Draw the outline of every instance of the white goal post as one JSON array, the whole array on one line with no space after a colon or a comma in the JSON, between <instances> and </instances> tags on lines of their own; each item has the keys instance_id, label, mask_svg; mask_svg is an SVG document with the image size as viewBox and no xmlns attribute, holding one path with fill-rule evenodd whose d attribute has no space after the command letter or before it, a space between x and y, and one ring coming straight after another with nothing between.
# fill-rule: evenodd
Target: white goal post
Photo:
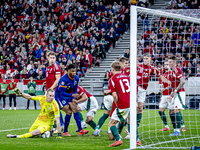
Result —
<instances>
[{"instance_id":1,"label":"white goal post","mask_svg":"<svg viewBox=\"0 0 200 150\"><path fill-rule=\"evenodd\" d=\"M137 41L137 32L138 26L137 28L138 18L138 13L141 13L155 16L162 17L170 18L171 19L184 21L193 23L200 24L200 19L197 17L186 16L184 15L172 13L160 10L156 10L152 9L139 7L135 6L132 5L130 11L131 11L130 16L130 63L130 87L131 85L130 94L130 99L131 97L130 104L130 149L143 148L153 148L150 146L155 146L152 144L148 147L137 147L136 142L136 132L137 124L136 126L137 118L137 101L136 103L137 95L137 91L136 87L137 83ZM162 147L153 147L155 149L160 148ZM182 147L182 149L189 148L187 147ZM187 140L187 138L184 138L184 140ZM177 147L173 147L175 150ZM167 148L173 148L171 147L169 147ZM197 137L198 139L200 138L198 137Z\"/></svg>"}]
</instances>

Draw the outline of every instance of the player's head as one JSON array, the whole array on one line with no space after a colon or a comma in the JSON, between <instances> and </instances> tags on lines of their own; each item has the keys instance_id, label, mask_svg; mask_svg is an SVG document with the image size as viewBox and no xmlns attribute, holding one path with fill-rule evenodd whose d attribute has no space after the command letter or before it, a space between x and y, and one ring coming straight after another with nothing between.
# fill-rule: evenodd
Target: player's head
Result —
<instances>
[{"instance_id":1,"label":"player's head","mask_svg":"<svg viewBox=\"0 0 200 150\"><path fill-rule=\"evenodd\" d=\"M70 64L68 67L68 75L72 78L74 78L76 74L76 68L74 64Z\"/></svg>"},{"instance_id":2,"label":"player's head","mask_svg":"<svg viewBox=\"0 0 200 150\"><path fill-rule=\"evenodd\" d=\"M166 60L164 63L164 68L165 70L169 70L170 69L169 64L168 60L167 62Z\"/></svg>"},{"instance_id":3,"label":"player's head","mask_svg":"<svg viewBox=\"0 0 200 150\"><path fill-rule=\"evenodd\" d=\"M3 82L4 83L6 83L6 79L4 77Z\"/></svg>"},{"instance_id":4,"label":"player's head","mask_svg":"<svg viewBox=\"0 0 200 150\"><path fill-rule=\"evenodd\" d=\"M111 70L113 73L114 74L115 74L121 71L121 67L122 67L121 63L118 61L114 61L111 65Z\"/></svg>"},{"instance_id":5,"label":"player's head","mask_svg":"<svg viewBox=\"0 0 200 150\"><path fill-rule=\"evenodd\" d=\"M170 56L168 60L169 64L169 68L170 67L172 68L176 66L176 57L174 56Z\"/></svg>"},{"instance_id":6,"label":"player's head","mask_svg":"<svg viewBox=\"0 0 200 150\"><path fill-rule=\"evenodd\" d=\"M14 78L12 76L11 78L11 82L14 82Z\"/></svg>"},{"instance_id":7,"label":"player's head","mask_svg":"<svg viewBox=\"0 0 200 150\"><path fill-rule=\"evenodd\" d=\"M143 56L143 60L145 65L150 65L151 55L149 53L145 53Z\"/></svg>"},{"instance_id":8,"label":"player's head","mask_svg":"<svg viewBox=\"0 0 200 150\"><path fill-rule=\"evenodd\" d=\"M129 65L128 60L129 59L125 57L121 57L119 60L119 62L123 65L121 66L123 69Z\"/></svg>"},{"instance_id":9,"label":"player's head","mask_svg":"<svg viewBox=\"0 0 200 150\"><path fill-rule=\"evenodd\" d=\"M49 65L54 65L56 60L56 54L53 52L49 52L47 56L48 56Z\"/></svg>"},{"instance_id":10,"label":"player's head","mask_svg":"<svg viewBox=\"0 0 200 150\"><path fill-rule=\"evenodd\" d=\"M49 88L46 93L46 101L48 102L52 102L54 99L54 90L50 88Z\"/></svg>"},{"instance_id":11,"label":"player's head","mask_svg":"<svg viewBox=\"0 0 200 150\"><path fill-rule=\"evenodd\" d=\"M31 80L29 81L33 81L33 77L28 78Z\"/></svg>"}]
</instances>

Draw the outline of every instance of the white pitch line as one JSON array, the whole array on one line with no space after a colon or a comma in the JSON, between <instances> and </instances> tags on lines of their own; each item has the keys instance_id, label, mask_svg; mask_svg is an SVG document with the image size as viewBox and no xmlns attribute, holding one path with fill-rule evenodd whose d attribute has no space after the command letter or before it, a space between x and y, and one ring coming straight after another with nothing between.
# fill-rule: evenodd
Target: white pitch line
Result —
<instances>
[{"instance_id":1,"label":"white pitch line","mask_svg":"<svg viewBox=\"0 0 200 150\"><path fill-rule=\"evenodd\" d=\"M26 127L24 128L20 128L10 129L4 130L0 130L0 132L3 132L12 131L25 129L29 129L31 127ZM70 124L68 125L77 125L74 123ZM107 125L109 124L105 124L103 125Z\"/></svg>"},{"instance_id":2,"label":"white pitch line","mask_svg":"<svg viewBox=\"0 0 200 150\"><path fill-rule=\"evenodd\" d=\"M163 144L168 143L180 141L185 140L197 138L199 138L200 136L196 136L198 137L192 137L188 138L180 139L169 141L157 143L153 144L147 145L144 147L149 147Z\"/></svg>"},{"instance_id":3,"label":"white pitch line","mask_svg":"<svg viewBox=\"0 0 200 150\"><path fill-rule=\"evenodd\" d=\"M4 130L0 130L0 132L12 131L16 130L29 129L31 127L28 127L24 128L20 128L10 129Z\"/></svg>"}]
</instances>

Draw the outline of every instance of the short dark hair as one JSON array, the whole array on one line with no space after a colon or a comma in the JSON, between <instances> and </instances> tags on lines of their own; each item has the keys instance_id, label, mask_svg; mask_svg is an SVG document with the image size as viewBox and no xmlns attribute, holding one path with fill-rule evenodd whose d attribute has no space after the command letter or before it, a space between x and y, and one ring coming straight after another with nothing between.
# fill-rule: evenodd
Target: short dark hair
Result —
<instances>
[{"instance_id":1,"label":"short dark hair","mask_svg":"<svg viewBox=\"0 0 200 150\"><path fill-rule=\"evenodd\" d=\"M169 59L176 60L176 57L174 56L170 56Z\"/></svg>"},{"instance_id":2,"label":"short dark hair","mask_svg":"<svg viewBox=\"0 0 200 150\"><path fill-rule=\"evenodd\" d=\"M119 62L124 63L124 62L129 60L129 59L125 57L121 57L119 60Z\"/></svg>"},{"instance_id":3,"label":"short dark hair","mask_svg":"<svg viewBox=\"0 0 200 150\"><path fill-rule=\"evenodd\" d=\"M68 70L73 69L75 69L76 68L74 64L70 64L68 67Z\"/></svg>"}]
</instances>

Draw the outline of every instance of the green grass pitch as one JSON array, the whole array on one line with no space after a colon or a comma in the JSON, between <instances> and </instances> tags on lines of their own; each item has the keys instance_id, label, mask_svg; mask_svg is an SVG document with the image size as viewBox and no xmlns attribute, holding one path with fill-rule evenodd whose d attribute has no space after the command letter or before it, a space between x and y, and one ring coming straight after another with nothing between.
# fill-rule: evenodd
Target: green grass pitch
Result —
<instances>
[{"instance_id":1,"label":"green grass pitch","mask_svg":"<svg viewBox=\"0 0 200 150\"><path fill-rule=\"evenodd\" d=\"M108 134L106 133L108 126L109 119L108 118L102 128L104 130L99 137L92 136L93 130L92 128L88 126L89 134L83 136L79 136L75 131L77 127L73 117L72 116L69 128L69 133L73 136L69 137L63 137L63 139L56 139L55 137L51 137L48 139L37 138L21 139L10 139L6 138L6 134L20 134L27 133L31 125L33 124L39 113L39 110L10 110L0 110L0 118L1 122L0 127L0 150L10 149L14 150L18 149L23 150L36 149L40 150L47 149L54 149L52 150L61 149L67 149L80 150L84 149L88 150L113 149L129 149L129 140L123 139L123 144L122 146L112 148L107 147L114 142L108 139ZM164 127L159 117L158 110L144 110L143 117L139 128L140 136L144 145L149 145L155 143L176 140L175 142L164 144L154 146L157 147L169 147L171 146L178 147L180 144L187 147L195 146L192 144L196 144L198 146L200 138L196 138L192 139L178 141L177 137L170 138L168 134L173 132L173 130L169 132L159 132L158 130ZM181 134L183 135L178 139L195 137L199 136L200 128L198 125L200 121L200 111L194 110L185 110L183 111L186 127L188 128L186 132ZM97 123L99 118L103 115L103 110L98 110L93 120ZM123 138L127 135L125 133L123 129L122 136ZM86 111L82 111L84 118L85 118ZM167 121L170 123L169 116ZM194 129L198 126L199 129ZM171 130L172 126L170 124Z\"/></svg>"}]
</instances>

